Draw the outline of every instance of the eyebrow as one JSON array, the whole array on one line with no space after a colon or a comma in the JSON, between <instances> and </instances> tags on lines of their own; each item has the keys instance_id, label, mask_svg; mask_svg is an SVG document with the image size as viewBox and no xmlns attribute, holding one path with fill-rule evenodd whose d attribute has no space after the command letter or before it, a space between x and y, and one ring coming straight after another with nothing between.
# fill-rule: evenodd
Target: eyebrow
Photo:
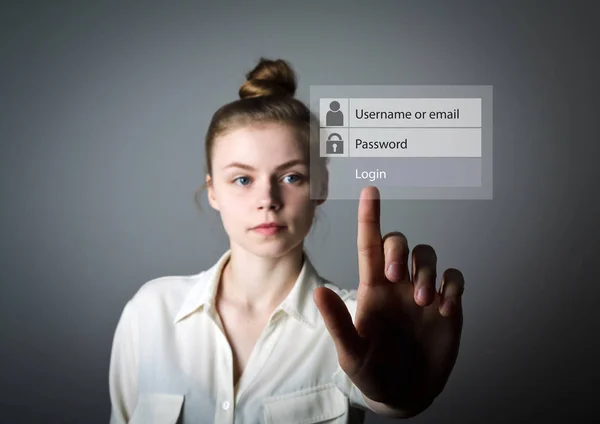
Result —
<instances>
[{"instance_id":1,"label":"eyebrow","mask_svg":"<svg viewBox=\"0 0 600 424\"><path fill-rule=\"evenodd\" d=\"M276 167L276 170L279 171L293 166L299 164L305 165L305 161L298 159L294 159L296 160L291 160L280 165ZM237 162L233 162L224 167L224 169L233 168L238 168L245 169L250 171L254 171L256 169L251 166L246 164L245 164Z\"/></svg>"}]
</instances>

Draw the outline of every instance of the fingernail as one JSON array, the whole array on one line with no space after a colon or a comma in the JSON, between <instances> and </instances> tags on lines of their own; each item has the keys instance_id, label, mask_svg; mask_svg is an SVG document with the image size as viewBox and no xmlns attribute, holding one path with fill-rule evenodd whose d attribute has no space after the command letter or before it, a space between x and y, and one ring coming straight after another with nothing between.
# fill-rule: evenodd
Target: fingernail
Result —
<instances>
[{"instance_id":1,"label":"fingernail","mask_svg":"<svg viewBox=\"0 0 600 424\"><path fill-rule=\"evenodd\" d=\"M422 302L424 302L425 301L427 296L427 292L425 287L422 287L418 290L417 294L418 300Z\"/></svg>"},{"instance_id":2,"label":"fingernail","mask_svg":"<svg viewBox=\"0 0 600 424\"><path fill-rule=\"evenodd\" d=\"M393 262L388 266L387 270L387 274L390 279L395 281L399 279L400 277L400 267L398 263L397 262Z\"/></svg>"}]
</instances>

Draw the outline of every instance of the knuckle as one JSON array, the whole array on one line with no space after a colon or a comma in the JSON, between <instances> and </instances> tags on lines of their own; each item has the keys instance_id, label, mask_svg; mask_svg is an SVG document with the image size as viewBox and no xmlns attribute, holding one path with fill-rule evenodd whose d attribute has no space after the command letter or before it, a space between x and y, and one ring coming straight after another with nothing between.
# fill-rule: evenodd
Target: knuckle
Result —
<instances>
[{"instance_id":1,"label":"knuckle","mask_svg":"<svg viewBox=\"0 0 600 424\"><path fill-rule=\"evenodd\" d=\"M373 244L366 244L364 245L359 245L358 248L358 253L362 256L363 256L367 258L374 258L379 254L380 246Z\"/></svg>"},{"instance_id":2,"label":"knuckle","mask_svg":"<svg viewBox=\"0 0 600 424\"><path fill-rule=\"evenodd\" d=\"M435 269L427 267L428 268L423 268L419 270L416 283L420 286L434 286L437 278L437 274Z\"/></svg>"},{"instance_id":3,"label":"knuckle","mask_svg":"<svg viewBox=\"0 0 600 424\"><path fill-rule=\"evenodd\" d=\"M384 237L384 242L388 239L395 242L400 242L408 245L408 241L406 237L403 233L396 231L393 232L387 233Z\"/></svg>"},{"instance_id":4,"label":"knuckle","mask_svg":"<svg viewBox=\"0 0 600 424\"><path fill-rule=\"evenodd\" d=\"M363 212L360 217L359 215L358 221L359 223L368 224L379 224L379 218L377 214L372 212Z\"/></svg>"},{"instance_id":5,"label":"knuckle","mask_svg":"<svg viewBox=\"0 0 600 424\"><path fill-rule=\"evenodd\" d=\"M436 277L437 279L437 274L435 269L429 268L423 268L420 272L424 278L424 282L426 283L430 283L435 282Z\"/></svg>"},{"instance_id":6,"label":"knuckle","mask_svg":"<svg viewBox=\"0 0 600 424\"><path fill-rule=\"evenodd\" d=\"M386 257L391 255L390 261L393 261L395 259L399 259L406 262L409 253L408 246L408 242L405 236L401 233L390 233L385 235L383 239L384 250Z\"/></svg>"}]
</instances>

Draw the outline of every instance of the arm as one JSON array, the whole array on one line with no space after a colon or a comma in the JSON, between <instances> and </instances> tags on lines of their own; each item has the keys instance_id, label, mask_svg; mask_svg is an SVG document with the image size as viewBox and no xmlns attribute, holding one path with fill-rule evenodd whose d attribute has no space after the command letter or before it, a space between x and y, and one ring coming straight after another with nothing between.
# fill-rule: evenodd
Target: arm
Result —
<instances>
[{"instance_id":1,"label":"arm","mask_svg":"<svg viewBox=\"0 0 600 424\"><path fill-rule=\"evenodd\" d=\"M137 376L138 366L137 349L138 337L137 324L131 301L126 304L116 328L112 346L109 370L109 390L111 406L110 424L126 424L131 417L137 401Z\"/></svg>"}]
</instances>

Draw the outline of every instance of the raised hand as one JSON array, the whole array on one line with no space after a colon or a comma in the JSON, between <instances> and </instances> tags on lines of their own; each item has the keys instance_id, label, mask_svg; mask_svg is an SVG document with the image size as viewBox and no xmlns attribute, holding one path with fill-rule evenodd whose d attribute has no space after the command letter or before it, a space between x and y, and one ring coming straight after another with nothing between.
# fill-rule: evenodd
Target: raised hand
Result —
<instances>
[{"instance_id":1,"label":"raised hand","mask_svg":"<svg viewBox=\"0 0 600 424\"><path fill-rule=\"evenodd\" d=\"M455 269L448 269L442 274L440 288L436 289L436 253L430 245L418 245L412 251L412 265L409 270L409 247L407 239L402 233L394 232L382 237L380 229L380 203L378 190L372 186L362 190L358 212L358 252L359 282L357 294L357 308L354 323L346 306L336 293L324 287L315 290L314 298L336 347L340 366L367 399L399 411L420 411L427 407L443 389L454 366L459 348L463 319L461 299L464 288L464 280L461 272Z\"/></svg>"}]
</instances>

